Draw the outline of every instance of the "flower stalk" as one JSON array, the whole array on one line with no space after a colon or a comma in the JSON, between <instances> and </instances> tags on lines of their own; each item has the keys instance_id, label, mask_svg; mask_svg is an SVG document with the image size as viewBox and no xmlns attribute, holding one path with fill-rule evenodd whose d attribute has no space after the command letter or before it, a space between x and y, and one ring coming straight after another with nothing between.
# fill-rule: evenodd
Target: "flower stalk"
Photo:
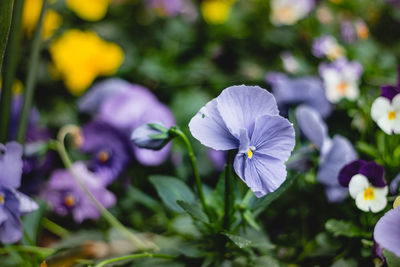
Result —
<instances>
[{"instance_id":1,"label":"flower stalk","mask_svg":"<svg viewBox=\"0 0 400 267\"><path fill-rule=\"evenodd\" d=\"M224 214L223 225L224 231L225 229L228 233L229 232L231 224L231 218L234 199L234 186L232 176L232 154L229 150L227 157L227 161L225 173L225 193L224 191L225 197Z\"/></svg>"},{"instance_id":2,"label":"flower stalk","mask_svg":"<svg viewBox=\"0 0 400 267\"><path fill-rule=\"evenodd\" d=\"M40 47L42 35L42 27L43 21L47 6L47 0L43 0L41 11L38 23L34 33L32 44L32 48L29 60L28 71L26 79L26 83L24 93L24 100L20 118L18 127L17 138L17 142L24 143L27 129L29 113L32 105L36 81L37 67L39 61Z\"/></svg>"},{"instance_id":3,"label":"flower stalk","mask_svg":"<svg viewBox=\"0 0 400 267\"><path fill-rule=\"evenodd\" d=\"M57 152L58 152L64 165L71 173L74 179L96 207L107 222L116 229L124 236L127 236L130 241L141 251L145 251L151 247L155 249L158 249L156 245L152 243L146 244L130 231L103 206L93 195L82 181L79 176L74 171L72 167L72 162L66 150L64 141L67 135L75 133L80 130L77 126L71 125L67 125L60 129L58 134L56 144L55 144Z\"/></svg>"},{"instance_id":4,"label":"flower stalk","mask_svg":"<svg viewBox=\"0 0 400 267\"><path fill-rule=\"evenodd\" d=\"M12 97L12 86L16 74L16 70L18 62L19 54L20 41L21 29L21 20L22 14L23 0L15 0L12 15L11 25L6 48L4 56L3 66L7 66L2 69L2 88L0 104L0 143L3 143L7 141L8 129Z\"/></svg>"},{"instance_id":5,"label":"flower stalk","mask_svg":"<svg viewBox=\"0 0 400 267\"><path fill-rule=\"evenodd\" d=\"M107 265L108 264L124 261L142 258L155 258L172 260L176 258L175 256L164 254L156 254L146 253L142 253L140 254L136 254L128 255L120 257L109 259L101 262L94 266L97 267L102 267Z\"/></svg>"}]
</instances>

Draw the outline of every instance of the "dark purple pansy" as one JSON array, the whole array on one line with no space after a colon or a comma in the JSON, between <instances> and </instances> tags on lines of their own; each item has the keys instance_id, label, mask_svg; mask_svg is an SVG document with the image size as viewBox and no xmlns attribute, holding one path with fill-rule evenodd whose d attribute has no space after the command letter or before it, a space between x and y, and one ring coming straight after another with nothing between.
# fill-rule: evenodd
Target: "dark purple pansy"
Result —
<instances>
[{"instance_id":1,"label":"dark purple pansy","mask_svg":"<svg viewBox=\"0 0 400 267\"><path fill-rule=\"evenodd\" d=\"M82 136L83 138L79 148L82 152L91 154L91 161L88 167L102 180L105 185L107 185L114 181L133 157L130 142L126 135L124 134L118 129L104 122L98 121L94 121L82 127Z\"/></svg>"},{"instance_id":2,"label":"dark purple pansy","mask_svg":"<svg viewBox=\"0 0 400 267\"><path fill-rule=\"evenodd\" d=\"M375 187L385 187L387 184L384 177L384 168L380 165L374 162L368 162L361 160L356 160L344 166L341 170L338 177L340 184L345 187L348 187L349 183L353 176L357 174L361 174L365 176L371 184Z\"/></svg>"},{"instance_id":3,"label":"dark purple pansy","mask_svg":"<svg viewBox=\"0 0 400 267\"><path fill-rule=\"evenodd\" d=\"M189 126L192 135L204 145L217 150L239 150L234 160L234 169L237 174L258 197L274 191L282 184L286 177L286 168L285 163L290 155L295 143L293 126L288 120L278 115L278 109L274 97L267 91L259 87L242 85L228 87L216 98L207 103L190 121Z\"/></svg>"},{"instance_id":4,"label":"dark purple pansy","mask_svg":"<svg viewBox=\"0 0 400 267\"><path fill-rule=\"evenodd\" d=\"M383 248L393 253L398 257L400 257L400 205L398 207L387 212L377 223L374 230L374 238L377 243Z\"/></svg>"},{"instance_id":5,"label":"dark purple pansy","mask_svg":"<svg viewBox=\"0 0 400 267\"><path fill-rule=\"evenodd\" d=\"M298 78L289 78L285 73L269 72L266 76L266 81L271 84L274 95L279 107L280 112L286 115L288 106L292 105L303 104L313 107L320 113L323 118L329 116L332 110L332 106L326 97L322 81L317 77L309 76Z\"/></svg>"},{"instance_id":6,"label":"dark purple pansy","mask_svg":"<svg viewBox=\"0 0 400 267\"><path fill-rule=\"evenodd\" d=\"M86 219L98 219L100 215L99 211L94 205L89 197L82 189L76 181L69 170L61 169L53 172L46 187L42 193L42 197L48 202L56 213L64 216L70 213L72 213L74 220L79 223ZM75 162L72 167L72 170L78 177L96 199L106 208L113 206L115 204L116 200L114 195L106 189L102 181L93 173L89 171L84 163L80 162Z\"/></svg>"}]
</instances>

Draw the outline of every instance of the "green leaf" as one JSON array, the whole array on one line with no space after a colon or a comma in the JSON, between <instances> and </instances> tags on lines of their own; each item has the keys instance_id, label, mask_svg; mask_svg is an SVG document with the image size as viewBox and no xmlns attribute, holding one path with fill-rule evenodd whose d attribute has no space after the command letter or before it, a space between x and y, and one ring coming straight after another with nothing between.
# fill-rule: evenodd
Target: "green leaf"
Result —
<instances>
[{"instance_id":1,"label":"green leaf","mask_svg":"<svg viewBox=\"0 0 400 267\"><path fill-rule=\"evenodd\" d=\"M244 238L240 236L234 235L227 233L223 233L223 235L227 236L231 241L241 249L246 248L252 245L252 243L251 241Z\"/></svg>"},{"instance_id":2,"label":"green leaf","mask_svg":"<svg viewBox=\"0 0 400 267\"><path fill-rule=\"evenodd\" d=\"M335 236L344 236L352 238L353 237L368 237L372 234L363 231L358 227L350 222L343 221L334 219L329 219L325 224L325 226L326 230L330 232Z\"/></svg>"},{"instance_id":3,"label":"green leaf","mask_svg":"<svg viewBox=\"0 0 400 267\"><path fill-rule=\"evenodd\" d=\"M244 218L247 223L253 228L258 231L261 229L259 225L255 220L254 216L251 212L250 210L246 210L243 215Z\"/></svg>"},{"instance_id":4,"label":"green leaf","mask_svg":"<svg viewBox=\"0 0 400 267\"><path fill-rule=\"evenodd\" d=\"M177 201L182 200L188 203L195 203L195 195L187 185L180 180L174 177L158 175L154 175L149 178L151 183L154 185L159 196L166 206L173 210L177 212L183 212L184 210L178 205Z\"/></svg>"},{"instance_id":5,"label":"green leaf","mask_svg":"<svg viewBox=\"0 0 400 267\"><path fill-rule=\"evenodd\" d=\"M12 15L13 5L14 0L4 0L0 1L0 72L2 71L1 70L4 54L6 47L7 42L10 28Z\"/></svg>"},{"instance_id":6,"label":"green leaf","mask_svg":"<svg viewBox=\"0 0 400 267\"><path fill-rule=\"evenodd\" d=\"M208 217L207 216L203 211L200 206L196 203L188 203L184 201L178 199L177 204L185 210L193 219L198 220L199 220L205 223L209 223Z\"/></svg>"},{"instance_id":7,"label":"green leaf","mask_svg":"<svg viewBox=\"0 0 400 267\"><path fill-rule=\"evenodd\" d=\"M383 250L383 254L389 267L395 267L400 266L400 258L397 257L392 253L386 250Z\"/></svg>"},{"instance_id":8,"label":"green leaf","mask_svg":"<svg viewBox=\"0 0 400 267\"><path fill-rule=\"evenodd\" d=\"M46 209L46 203L43 201L37 202L38 206L39 204L39 208L23 217L22 223L25 234L25 235L22 241L24 245L36 245L37 237L40 228L40 224L43 217L43 215ZM29 243L33 242L33 244Z\"/></svg>"},{"instance_id":9,"label":"green leaf","mask_svg":"<svg viewBox=\"0 0 400 267\"><path fill-rule=\"evenodd\" d=\"M248 208L254 211L255 216L257 215L264 210L275 200L279 197L290 188L294 181L299 175L289 175L286 180L276 191L272 192L261 198L258 198L254 196L249 200Z\"/></svg>"}]
</instances>

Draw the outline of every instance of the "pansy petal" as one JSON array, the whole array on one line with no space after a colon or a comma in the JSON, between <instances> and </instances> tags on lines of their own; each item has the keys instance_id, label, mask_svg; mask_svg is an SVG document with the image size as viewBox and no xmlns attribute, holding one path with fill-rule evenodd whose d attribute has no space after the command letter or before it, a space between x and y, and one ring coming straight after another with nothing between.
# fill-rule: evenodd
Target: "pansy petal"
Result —
<instances>
[{"instance_id":1,"label":"pansy petal","mask_svg":"<svg viewBox=\"0 0 400 267\"><path fill-rule=\"evenodd\" d=\"M387 100L392 100L396 95L400 93L397 89L397 87L389 85L385 85L381 87L381 91L380 96L389 99Z\"/></svg>"},{"instance_id":2,"label":"pansy petal","mask_svg":"<svg viewBox=\"0 0 400 267\"><path fill-rule=\"evenodd\" d=\"M384 178L384 168L380 165L372 161L373 162L368 162L361 166L358 172L368 178L369 181L373 186L378 187L385 187L387 184Z\"/></svg>"},{"instance_id":3,"label":"pansy petal","mask_svg":"<svg viewBox=\"0 0 400 267\"><path fill-rule=\"evenodd\" d=\"M389 189L390 187L390 194L395 195L397 195L399 192L400 172L392 181L390 184Z\"/></svg>"},{"instance_id":4,"label":"pansy petal","mask_svg":"<svg viewBox=\"0 0 400 267\"><path fill-rule=\"evenodd\" d=\"M250 137L252 136L255 118L264 115L277 115L279 113L276 102L272 94L268 92L268 91L257 86L249 86L242 85L238 86L232 86L225 89L216 99L218 104L217 105L219 111L226 125L234 136L238 137L240 129L247 129Z\"/></svg>"},{"instance_id":5,"label":"pansy petal","mask_svg":"<svg viewBox=\"0 0 400 267\"><path fill-rule=\"evenodd\" d=\"M192 118L189 124L189 127L192 135L204 145L208 147L212 148L216 150L228 150L238 148L238 141L230 132L226 126L217 108L217 101L218 100L214 99L201 108L199 112Z\"/></svg>"},{"instance_id":6,"label":"pansy petal","mask_svg":"<svg viewBox=\"0 0 400 267\"><path fill-rule=\"evenodd\" d=\"M38 204L29 197L26 195L16 190L13 190L13 192L19 201L20 204L19 209L20 213L23 215L31 212L38 209L39 208Z\"/></svg>"},{"instance_id":7,"label":"pansy petal","mask_svg":"<svg viewBox=\"0 0 400 267\"><path fill-rule=\"evenodd\" d=\"M16 188L20 187L23 164L22 158L23 150L22 146L16 142L9 142L4 146L0 144L0 184L6 187L12 188Z\"/></svg>"},{"instance_id":8,"label":"pansy petal","mask_svg":"<svg viewBox=\"0 0 400 267\"><path fill-rule=\"evenodd\" d=\"M255 154L252 159L247 159L244 157L236 157L234 161L244 161L240 163L235 162L234 166L236 172L239 176L256 195L258 198L266 194L274 191L284 182L287 173L285 164L280 160L270 157L266 155L259 154ZM241 167L243 169L237 169Z\"/></svg>"},{"instance_id":9,"label":"pansy petal","mask_svg":"<svg viewBox=\"0 0 400 267\"><path fill-rule=\"evenodd\" d=\"M355 203L357 207L358 208L363 211L365 212L369 212L371 207L371 201L364 198L364 194L365 193L361 192L353 199L355 199Z\"/></svg>"},{"instance_id":10,"label":"pansy petal","mask_svg":"<svg viewBox=\"0 0 400 267\"><path fill-rule=\"evenodd\" d=\"M377 195L376 193L375 199L370 201L370 211L376 213L381 211L384 210L387 204L387 200L386 195Z\"/></svg>"},{"instance_id":11,"label":"pansy petal","mask_svg":"<svg viewBox=\"0 0 400 267\"><path fill-rule=\"evenodd\" d=\"M0 243L12 243L16 242L21 239L23 233L21 219L20 221L19 203L18 199L12 191L6 190L6 201L4 207L4 211L7 213L8 219L2 223L0 227Z\"/></svg>"},{"instance_id":12,"label":"pansy petal","mask_svg":"<svg viewBox=\"0 0 400 267\"><path fill-rule=\"evenodd\" d=\"M391 101L386 98L382 97L378 97L373 103L371 107L371 116L373 120L377 122L383 117L387 117L387 115L391 108Z\"/></svg>"},{"instance_id":13,"label":"pansy petal","mask_svg":"<svg viewBox=\"0 0 400 267\"><path fill-rule=\"evenodd\" d=\"M350 181L353 176L357 174L362 166L366 164L366 161L362 160L356 160L347 164L341 169L339 174L338 177L339 183L344 187L348 187Z\"/></svg>"},{"instance_id":14,"label":"pansy petal","mask_svg":"<svg viewBox=\"0 0 400 267\"><path fill-rule=\"evenodd\" d=\"M400 206L395 209L388 211L377 223L374 230L374 239L379 245L395 254L398 257L400 257Z\"/></svg>"},{"instance_id":15,"label":"pansy petal","mask_svg":"<svg viewBox=\"0 0 400 267\"><path fill-rule=\"evenodd\" d=\"M321 155L321 162L318 171L317 176L317 180L321 183L325 185L334 186L339 186L338 175L343 166L348 163L356 159L357 155L351 143L347 139L340 135L336 135L332 140L332 144L328 150L325 155Z\"/></svg>"},{"instance_id":16,"label":"pansy petal","mask_svg":"<svg viewBox=\"0 0 400 267\"><path fill-rule=\"evenodd\" d=\"M359 174L355 174L357 175L353 176L349 183L349 192L352 198L356 199L359 194L364 192L365 189L369 187L369 183L368 178L363 175Z\"/></svg>"},{"instance_id":17,"label":"pansy petal","mask_svg":"<svg viewBox=\"0 0 400 267\"><path fill-rule=\"evenodd\" d=\"M286 119L282 117L278 116L266 115L257 118L255 122L254 132L251 138L250 144L256 147L256 153L258 153L270 156L280 160L285 161L289 158L295 144L295 134L294 129L291 123Z\"/></svg>"},{"instance_id":18,"label":"pansy petal","mask_svg":"<svg viewBox=\"0 0 400 267\"><path fill-rule=\"evenodd\" d=\"M324 142L328 136L326 123L323 120L319 113L315 109L305 105L302 105L297 108L295 113L297 122L299 127L305 136L314 144L320 149L322 148Z\"/></svg>"},{"instance_id":19,"label":"pansy petal","mask_svg":"<svg viewBox=\"0 0 400 267\"><path fill-rule=\"evenodd\" d=\"M144 165L149 166L156 166L162 164L168 157L170 153L171 145L172 144L167 144L167 145L162 148L162 149L155 151L156 150L147 149L143 149L135 146L133 148L135 156L138 162Z\"/></svg>"},{"instance_id":20,"label":"pansy petal","mask_svg":"<svg viewBox=\"0 0 400 267\"><path fill-rule=\"evenodd\" d=\"M386 134L391 135L393 130L393 123L390 119L389 121L387 114L384 116L383 116L376 121L377 125L379 126L381 130L385 132Z\"/></svg>"},{"instance_id":21,"label":"pansy petal","mask_svg":"<svg viewBox=\"0 0 400 267\"><path fill-rule=\"evenodd\" d=\"M333 187L327 186L325 189L327 199L330 203L334 203L341 202L347 197L348 193L348 192L347 188L339 187Z\"/></svg>"}]
</instances>

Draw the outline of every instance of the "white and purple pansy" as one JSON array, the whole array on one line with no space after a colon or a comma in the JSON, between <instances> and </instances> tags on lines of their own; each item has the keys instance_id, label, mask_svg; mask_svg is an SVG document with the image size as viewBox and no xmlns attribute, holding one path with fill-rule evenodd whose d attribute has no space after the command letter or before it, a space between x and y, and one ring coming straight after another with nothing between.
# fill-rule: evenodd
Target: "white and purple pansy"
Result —
<instances>
[{"instance_id":1,"label":"white and purple pansy","mask_svg":"<svg viewBox=\"0 0 400 267\"><path fill-rule=\"evenodd\" d=\"M344 57L343 57L330 64L326 63L322 63L319 67L319 71L320 75L323 79L326 92L326 96L328 100L332 103L337 103L344 98L348 99L352 101L356 100L359 95L359 88L358 88L360 76L362 75L363 71L363 67L359 62L355 61L349 61Z\"/></svg>"},{"instance_id":2,"label":"white and purple pansy","mask_svg":"<svg viewBox=\"0 0 400 267\"><path fill-rule=\"evenodd\" d=\"M338 176L339 182L342 186L349 188L349 192L351 196L356 202L356 206L363 211L380 212L386 207L387 201L388 187L384 177L384 168L380 165L374 162L367 162L363 160L355 160L342 168Z\"/></svg>"},{"instance_id":3,"label":"white and purple pansy","mask_svg":"<svg viewBox=\"0 0 400 267\"><path fill-rule=\"evenodd\" d=\"M372 118L384 132L390 135L394 133L395 134L400 134L400 78L397 86L386 85L381 87L381 93L379 97L373 102L371 109L371 116Z\"/></svg>"}]
</instances>

